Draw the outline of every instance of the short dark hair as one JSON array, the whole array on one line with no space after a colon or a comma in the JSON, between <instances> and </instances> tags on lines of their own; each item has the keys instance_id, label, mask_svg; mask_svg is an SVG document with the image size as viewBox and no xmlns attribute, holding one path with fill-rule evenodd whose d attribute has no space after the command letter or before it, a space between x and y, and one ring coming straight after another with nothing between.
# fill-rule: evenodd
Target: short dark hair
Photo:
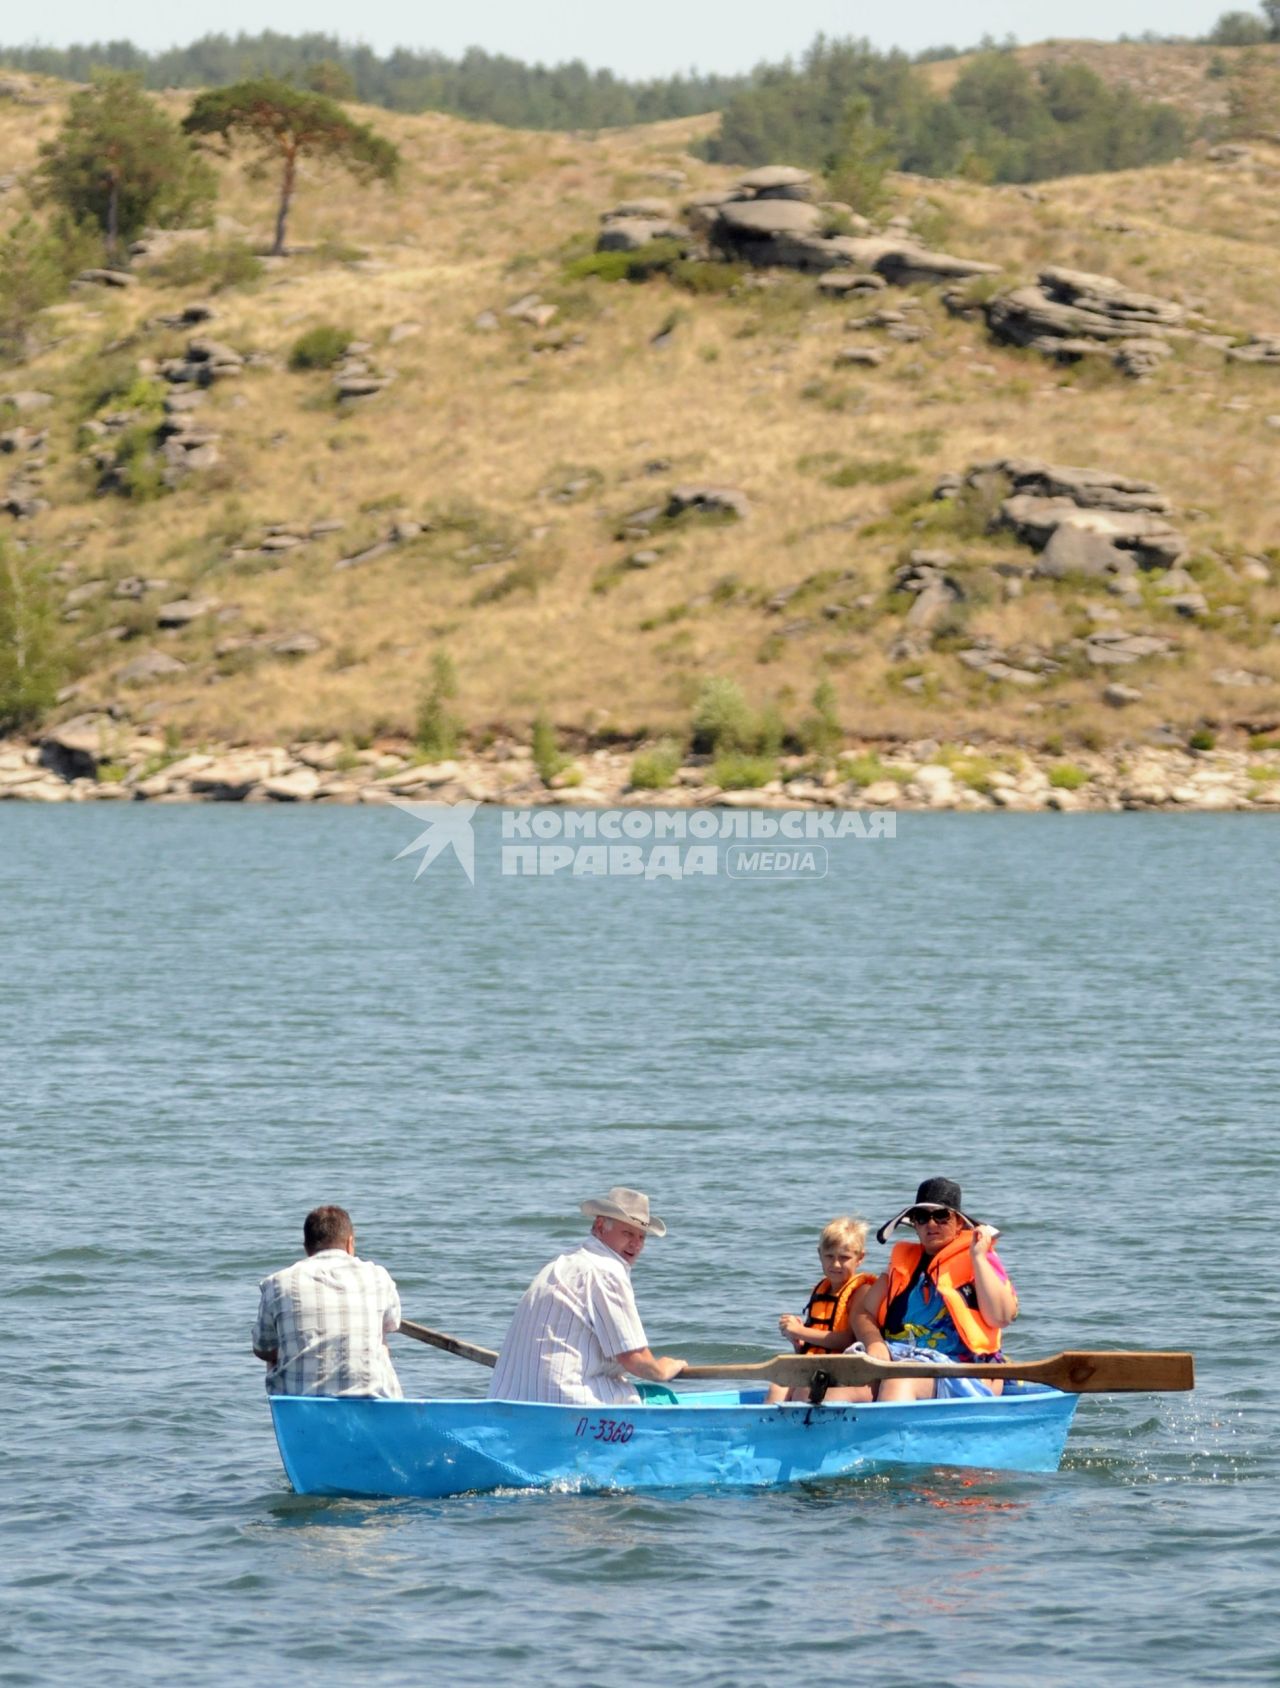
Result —
<instances>
[{"instance_id":1,"label":"short dark hair","mask_svg":"<svg viewBox=\"0 0 1280 1688\"><path fill-rule=\"evenodd\" d=\"M308 1256L325 1249L345 1247L347 1241L354 1233L351 1218L345 1209L334 1205L325 1205L312 1210L306 1217L304 1224L304 1247Z\"/></svg>"}]
</instances>

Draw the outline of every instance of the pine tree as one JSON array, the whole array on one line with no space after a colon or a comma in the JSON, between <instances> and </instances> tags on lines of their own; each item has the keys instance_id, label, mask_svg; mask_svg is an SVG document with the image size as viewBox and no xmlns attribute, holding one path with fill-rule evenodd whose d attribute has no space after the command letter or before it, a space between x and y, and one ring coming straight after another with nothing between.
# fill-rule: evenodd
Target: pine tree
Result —
<instances>
[{"instance_id":1,"label":"pine tree","mask_svg":"<svg viewBox=\"0 0 1280 1688\"><path fill-rule=\"evenodd\" d=\"M298 162L306 157L339 164L361 179L394 180L401 159L395 146L368 126L353 120L332 98L293 87L275 78L265 77L200 94L182 126L189 135L218 135L229 150L236 138L249 142L267 160L278 160L281 172L273 255L284 254L288 218L296 186Z\"/></svg>"}]
</instances>

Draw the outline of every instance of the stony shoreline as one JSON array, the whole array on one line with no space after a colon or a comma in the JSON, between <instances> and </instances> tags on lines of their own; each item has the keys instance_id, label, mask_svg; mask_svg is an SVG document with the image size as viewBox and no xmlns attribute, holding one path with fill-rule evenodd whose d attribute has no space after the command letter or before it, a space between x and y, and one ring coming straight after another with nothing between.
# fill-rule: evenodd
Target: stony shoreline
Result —
<instances>
[{"instance_id":1,"label":"stony shoreline","mask_svg":"<svg viewBox=\"0 0 1280 1688\"><path fill-rule=\"evenodd\" d=\"M726 789L716 784L713 759L689 757L662 790L632 787L633 749L585 750L548 781L539 776L529 746L508 739L448 760L428 760L405 741L389 740L359 751L336 740L277 746L204 746L189 752L105 717L81 717L48 730L36 740L0 740L0 800L43 803L95 801L383 804L398 800L524 806L529 805L1013 811L1231 810L1280 812L1280 747L1191 749L1151 745L1071 753L1071 758L987 743L943 746L930 739L897 745L851 744L818 772L811 758L781 757L778 777L757 789Z\"/></svg>"}]
</instances>

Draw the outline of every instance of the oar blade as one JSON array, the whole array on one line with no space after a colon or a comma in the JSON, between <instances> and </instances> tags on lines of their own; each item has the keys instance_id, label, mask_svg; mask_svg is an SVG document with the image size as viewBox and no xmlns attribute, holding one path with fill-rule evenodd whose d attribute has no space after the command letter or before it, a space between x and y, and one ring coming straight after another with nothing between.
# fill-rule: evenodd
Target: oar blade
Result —
<instances>
[{"instance_id":1,"label":"oar blade","mask_svg":"<svg viewBox=\"0 0 1280 1688\"><path fill-rule=\"evenodd\" d=\"M1065 1391L1078 1393L1111 1392L1174 1392L1192 1390L1195 1384L1193 1355L1189 1352L1133 1351L1110 1351L1082 1352L1070 1351L1054 1357L1055 1375L1042 1374L1044 1380Z\"/></svg>"}]
</instances>

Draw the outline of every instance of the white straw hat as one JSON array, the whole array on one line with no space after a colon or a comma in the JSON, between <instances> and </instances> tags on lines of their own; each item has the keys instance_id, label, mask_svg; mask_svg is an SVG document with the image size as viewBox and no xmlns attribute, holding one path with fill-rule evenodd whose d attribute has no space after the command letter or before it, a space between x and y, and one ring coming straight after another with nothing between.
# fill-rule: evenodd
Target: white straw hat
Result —
<instances>
[{"instance_id":1,"label":"white straw hat","mask_svg":"<svg viewBox=\"0 0 1280 1688\"><path fill-rule=\"evenodd\" d=\"M620 1220L657 1237L665 1236L667 1228L663 1220L650 1213L649 1198L645 1193L616 1185L610 1189L604 1197L584 1200L579 1210L588 1217L604 1217Z\"/></svg>"}]
</instances>

